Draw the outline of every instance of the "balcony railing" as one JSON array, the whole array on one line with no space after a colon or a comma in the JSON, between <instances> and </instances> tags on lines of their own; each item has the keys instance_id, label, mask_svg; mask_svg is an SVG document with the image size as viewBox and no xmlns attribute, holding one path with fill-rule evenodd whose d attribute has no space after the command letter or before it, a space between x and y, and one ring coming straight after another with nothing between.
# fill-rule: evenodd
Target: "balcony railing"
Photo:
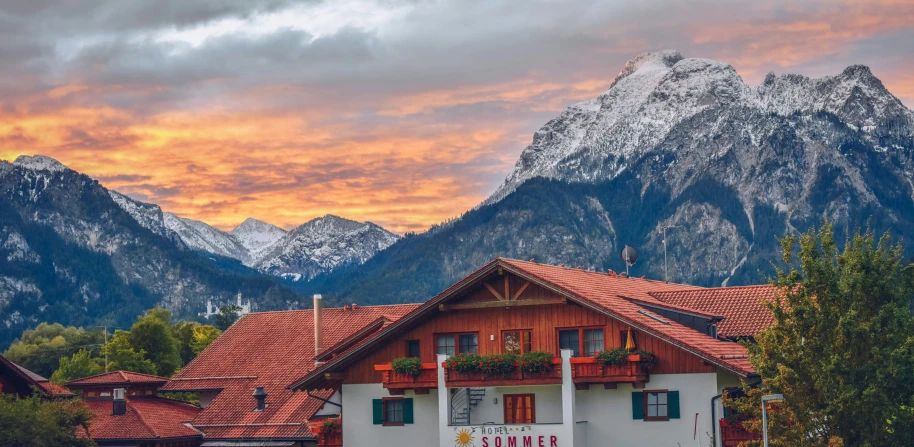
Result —
<instances>
[{"instance_id":1,"label":"balcony railing","mask_svg":"<svg viewBox=\"0 0 914 447\"><path fill-rule=\"evenodd\" d=\"M749 431L739 424L732 424L721 418L720 422L721 444L724 447L735 447L744 441L762 440L762 433L755 431Z\"/></svg>"},{"instance_id":2,"label":"balcony railing","mask_svg":"<svg viewBox=\"0 0 914 447\"><path fill-rule=\"evenodd\" d=\"M385 388L391 391L391 393L400 392L410 389L415 390L419 393L425 392L430 389L438 387L437 366L435 363L422 363L419 375L416 376L403 374L399 374L393 371L390 364L374 365L375 370L382 372L382 383Z\"/></svg>"},{"instance_id":3,"label":"balcony railing","mask_svg":"<svg viewBox=\"0 0 914 447\"><path fill-rule=\"evenodd\" d=\"M623 365L604 365L598 362L592 357L582 357L570 359L572 370L573 383L580 389L586 389L591 384L603 384L608 388L613 388L616 383L632 383L634 387L639 388L649 381L649 373L646 366L642 364L638 355L628 356L628 362Z\"/></svg>"},{"instance_id":4,"label":"balcony railing","mask_svg":"<svg viewBox=\"0 0 914 447\"><path fill-rule=\"evenodd\" d=\"M552 361L552 367L549 371L539 374L525 374L519 367L506 374L487 375L479 372L467 373L461 373L445 366L446 382L447 387L481 387L504 386L547 385L558 384L562 384L561 363L561 358L556 357Z\"/></svg>"}]
</instances>

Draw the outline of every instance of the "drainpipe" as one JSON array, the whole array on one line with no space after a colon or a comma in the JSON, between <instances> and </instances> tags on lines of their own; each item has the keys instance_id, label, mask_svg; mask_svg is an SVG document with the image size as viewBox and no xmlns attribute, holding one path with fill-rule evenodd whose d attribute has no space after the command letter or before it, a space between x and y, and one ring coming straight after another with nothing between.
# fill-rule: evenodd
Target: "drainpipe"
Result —
<instances>
[{"instance_id":1,"label":"drainpipe","mask_svg":"<svg viewBox=\"0 0 914 447\"><path fill-rule=\"evenodd\" d=\"M711 410L712 436L714 440L716 446L718 441L717 434L717 423L715 413L715 401L721 398L723 394L719 394L711 398Z\"/></svg>"}]
</instances>

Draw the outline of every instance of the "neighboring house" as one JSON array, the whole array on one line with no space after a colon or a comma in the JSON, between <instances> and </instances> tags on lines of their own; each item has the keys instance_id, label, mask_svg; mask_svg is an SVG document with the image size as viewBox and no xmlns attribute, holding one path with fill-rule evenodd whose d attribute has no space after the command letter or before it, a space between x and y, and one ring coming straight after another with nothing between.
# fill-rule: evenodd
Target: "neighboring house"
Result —
<instances>
[{"instance_id":1,"label":"neighboring house","mask_svg":"<svg viewBox=\"0 0 914 447\"><path fill-rule=\"evenodd\" d=\"M168 378L124 371L116 371L67 382L67 387L81 391L85 403L94 416L89 428L89 435L99 446L138 447L199 447L204 436L188 424L202 411L199 407L182 401L159 397L158 390L168 382Z\"/></svg>"},{"instance_id":2,"label":"neighboring house","mask_svg":"<svg viewBox=\"0 0 914 447\"><path fill-rule=\"evenodd\" d=\"M181 385L179 389L244 388L231 398L245 414L226 413L206 419L248 423L261 421L251 413L253 388L268 377L286 380L298 370L300 378L286 384L299 395L334 396L342 406L342 444L348 446L385 445L483 447L593 447L609 445L709 445L711 433L721 446L718 421L723 412L719 398L723 390L759 380L748 360L747 349L730 339L750 337L770 322L770 312L759 302L771 297L771 288L729 288L707 289L591 271L498 258L410 312L328 351L319 351L317 367L306 358L315 340L309 338L307 317L299 317L302 330L294 329L292 313L274 313L255 321L249 315L242 331L252 331L250 337L219 339L224 345L202 355L193 364L195 374L179 374L187 383L198 381L196 386ZM517 370L501 374L462 373L445 367L445 359L458 354L519 353L542 350L555 355L546 374L525 375ZM652 369L632 355L623 366L603 366L594 360L595 353L615 347L648 351L657 357ZM393 373L391 360L418 356L423 364L417 377ZM321 317L325 335L345 311L328 308ZM305 413L295 420L287 410L282 422L302 421ZM723 445L731 445L733 433L724 433ZM241 358L225 358L235 347ZM349 333L370 319L346 328ZM270 384L276 389L283 380Z\"/></svg>"},{"instance_id":3,"label":"neighboring house","mask_svg":"<svg viewBox=\"0 0 914 447\"><path fill-rule=\"evenodd\" d=\"M200 392L202 410L191 422L193 427L204 434L203 447L244 447L248 446L295 447L316 445L320 439L323 445L331 445L317 433L316 427L325 419L339 417L341 396L335 389L323 389L310 392L294 392L287 387L295 380L316 367L315 357L328 358L340 353L376 333L418 307L417 305L358 306L319 310L306 310L254 313L243 316L198 356L174 376L162 390ZM376 445L378 440L374 440L366 445Z\"/></svg>"},{"instance_id":4,"label":"neighboring house","mask_svg":"<svg viewBox=\"0 0 914 447\"><path fill-rule=\"evenodd\" d=\"M0 392L8 394L15 394L21 397L30 396L36 389L43 398L54 399L71 398L74 396L70 391L63 387L52 383L47 379L12 362L0 355Z\"/></svg>"}]
</instances>

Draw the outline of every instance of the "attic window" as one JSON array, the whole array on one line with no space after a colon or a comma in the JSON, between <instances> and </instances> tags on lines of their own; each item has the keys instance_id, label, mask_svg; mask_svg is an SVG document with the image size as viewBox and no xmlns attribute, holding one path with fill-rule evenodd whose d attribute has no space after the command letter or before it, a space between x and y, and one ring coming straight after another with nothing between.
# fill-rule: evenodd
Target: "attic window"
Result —
<instances>
[{"instance_id":1,"label":"attic window","mask_svg":"<svg viewBox=\"0 0 914 447\"><path fill-rule=\"evenodd\" d=\"M667 325L672 324L668 321L658 316L644 310L638 310L639 313L655 320L661 323Z\"/></svg>"}]
</instances>

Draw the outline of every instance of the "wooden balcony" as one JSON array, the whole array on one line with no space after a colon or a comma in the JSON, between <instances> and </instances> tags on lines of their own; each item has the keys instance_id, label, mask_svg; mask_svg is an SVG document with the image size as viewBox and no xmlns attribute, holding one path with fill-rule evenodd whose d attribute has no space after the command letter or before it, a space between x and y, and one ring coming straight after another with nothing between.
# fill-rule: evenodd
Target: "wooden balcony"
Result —
<instances>
[{"instance_id":1,"label":"wooden balcony","mask_svg":"<svg viewBox=\"0 0 914 447\"><path fill-rule=\"evenodd\" d=\"M740 425L730 424L722 418L719 423L720 424L721 444L724 447L736 447L741 443L747 441L762 440L762 434L759 432L747 430Z\"/></svg>"},{"instance_id":2,"label":"wooden balcony","mask_svg":"<svg viewBox=\"0 0 914 447\"><path fill-rule=\"evenodd\" d=\"M390 364L375 365L374 370L382 372L382 383L384 387L389 390L391 394L401 394L407 390L414 390L416 394L427 394L429 390L438 386L437 371L437 365L434 363L423 363L422 368L418 376L399 374L393 371Z\"/></svg>"},{"instance_id":3,"label":"wooden balcony","mask_svg":"<svg viewBox=\"0 0 914 447\"><path fill-rule=\"evenodd\" d=\"M572 370L572 379L577 389L588 389L591 384L603 384L606 389L614 389L618 383L632 383L634 388L643 388L645 383L649 382L649 374L646 367L640 361L640 356L633 355L628 357L628 363L620 366L612 365L603 365L597 362L591 357L582 357L570 359Z\"/></svg>"},{"instance_id":4,"label":"wooden balcony","mask_svg":"<svg viewBox=\"0 0 914 447\"><path fill-rule=\"evenodd\" d=\"M318 437L318 447L342 447L342 429L341 429L332 433L324 434L320 434Z\"/></svg>"},{"instance_id":5,"label":"wooden balcony","mask_svg":"<svg viewBox=\"0 0 914 447\"><path fill-rule=\"evenodd\" d=\"M505 386L548 385L562 384L561 363L561 358L554 358L552 361L552 367L550 371L542 374L525 374L518 368L504 375L486 375L482 373L461 373L445 367L446 387L482 387Z\"/></svg>"}]
</instances>

